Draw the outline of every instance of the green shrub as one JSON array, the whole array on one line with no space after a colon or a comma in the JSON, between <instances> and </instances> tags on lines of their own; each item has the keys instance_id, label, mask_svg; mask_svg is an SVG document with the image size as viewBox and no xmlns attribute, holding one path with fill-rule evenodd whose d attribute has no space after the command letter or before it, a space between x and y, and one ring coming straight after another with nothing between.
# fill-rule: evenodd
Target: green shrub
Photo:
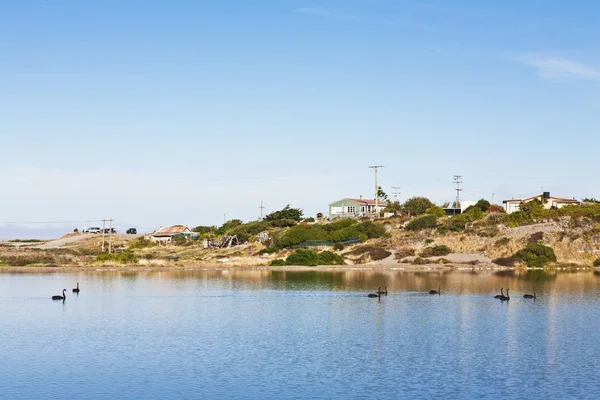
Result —
<instances>
[{"instance_id":1,"label":"green shrub","mask_svg":"<svg viewBox=\"0 0 600 400\"><path fill-rule=\"evenodd\" d=\"M282 259L274 259L276 260L272 260L269 265L272 266L284 266L286 265L286 261Z\"/></svg>"},{"instance_id":2,"label":"green shrub","mask_svg":"<svg viewBox=\"0 0 600 400\"><path fill-rule=\"evenodd\" d=\"M594 260L593 265L595 267L600 267L600 258L598 258Z\"/></svg>"},{"instance_id":3,"label":"green shrub","mask_svg":"<svg viewBox=\"0 0 600 400\"><path fill-rule=\"evenodd\" d=\"M363 243L367 241L368 240L368 236L364 233L359 235L360 242Z\"/></svg>"},{"instance_id":4,"label":"green shrub","mask_svg":"<svg viewBox=\"0 0 600 400\"><path fill-rule=\"evenodd\" d=\"M129 251L127 251L120 253L117 258L119 262L124 263L138 263L139 261L138 257L134 253Z\"/></svg>"},{"instance_id":5,"label":"green shrub","mask_svg":"<svg viewBox=\"0 0 600 400\"><path fill-rule=\"evenodd\" d=\"M318 254L319 264L317 265L344 265L345 263L342 257L339 255L330 251L324 251Z\"/></svg>"},{"instance_id":6,"label":"green shrub","mask_svg":"<svg viewBox=\"0 0 600 400\"><path fill-rule=\"evenodd\" d=\"M442 207L433 205L435 206L433 206L428 208L424 213L434 215L438 217L443 217L446 215L444 210Z\"/></svg>"},{"instance_id":7,"label":"green shrub","mask_svg":"<svg viewBox=\"0 0 600 400\"><path fill-rule=\"evenodd\" d=\"M276 227L289 227L293 226L297 224L297 221L296 221L292 219L281 219L279 220L275 220L271 221L271 226Z\"/></svg>"},{"instance_id":8,"label":"green shrub","mask_svg":"<svg viewBox=\"0 0 600 400\"><path fill-rule=\"evenodd\" d=\"M315 222L315 218L311 217L307 217L309 218L306 218L302 221L305 222L310 223Z\"/></svg>"},{"instance_id":9,"label":"green shrub","mask_svg":"<svg viewBox=\"0 0 600 400\"><path fill-rule=\"evenodd\" d=\"M128 249L140 249L144 248L153 247L157 245L157 243L150 240L143 238L145 237L141 237L129 243L128 247L130 248Z\"/></svg>"},{"instance_id":10,"label":"green shrub","mask_svg":"<svg viewBox=\"0 0 600 400\"><path fill-rule=\"evenodd\" d=\"M498 265L508 267L514 267L517 262L519 260L513 257L502 257L500 258L494 259L492 262Z\"/></svg>"},{"instance_id":11,"label":"green shrub","mask_svg":"<svg viewBox=\"0 0 600 400\"><path fill-rule=\"evenodd\" d=\"M281 210L273 212L265 216L265 221L272 222L279 220L292 220L298 222L302 220L303 212L300 208L291 208L289 204Z\"/></svg>"},{"instance_id":12,"label":"green shrub","mask_svg":"<svg viewBox=\"0 0 600 400\"><path fill-rule=\"evenodd\" d=\"M411 215L417 216L425 213L427 209L436 205L427 198L425 197L412 197L406 201L403 205L403 209L407 211Z\"/></svg>"},{"instance_id":13,"label":"green shrub","mask_svg":"<svg viewBox=\"0 0 600 400\"><path fill-rule=\"evenodd\" d=\"M430 214L418 217L412 220L406 225L406 229L415 231L430 228L435 227L437 219L438 218L434 215Z\"/></svg>"},{"instance_id":14,"label":"green shrub","mask_svg":"<svg viewBox=\"0 0 600 400\"><path fill-rule=\"evenodd\" d=\"M501 247L506 246L510 243L510 239L506 237L502 237L504 238L499 239L495 242L495 246L497 247Z\"/></svg>"},{"instance_id":15,"label":"green shrub","mask_svg":"<svg viewBox=\"0 0 600 400\"><path fill-rule=\"evenodd\" d=\"M443 245L437 245L439 246L430 247L426 247L419 255L419 256L424 258L438 256L444 256L449 254L453 251L447 246Z\"/></svg>"},{"instance_id":16,"label":"green shrub","mask_svg":"<svg viewBox=\"0 0 600 400\"><path fill-rule=\"evenodd\" d=\"M285 262L286 265L301 266L335 265L343 265L344 263L343 258L339 255L329 251L318 253L316 251L308 249L299 249L288 256Z\"/></svg>"},{"instance_id":17,"label":"green shrub","mask_svg":"<svg viewBox=\"0 0 600 400\"><path fill-rule=\"evenodd\" d=\"M427 238L429 239L425 239L424 243L427 244L433 243L434 241L433 239Z\"/></svg>"},{"instance_id":18,"label":"green shrub","mask_svg":"<svg viewBox=\"0 0 600 400\"><path fill-rule=\"evenodd\" d=\"M522 261L526 263L528 267L542 267L547 264L551 262L556 262L556 256L552 248L539 244L529 244L523 249L514 254L513 257Z\"/></svg>"},{"instance_id":19,"label":"green shrub","mask_svg":"<svg viewBox=\"0 0 600 400\"><path fill-rule=\"evenodd\" d=\"M469 222L475 221L484 218L484 213L481 208L480 208L476 206L470 206L461 214L459 215L467 215L469 219Z\"/></svg>"},{"instance_id":20,"label":"green shrub","mask_svg":"<svg viewBox=\"0 0 600 400\"><path fill-rule=\"evenodd\" d=\"M268 254L272 254L278 251L279 250L275 247L268 247L263 249L262 249L257 253L260 255Z\"/></svg>"},{"instance_id":21,"label":"green shrub","mask_svg":"<svg viewBox=\"0 0 600 400\"><path fill-rule=\"evenodd\" d=\"M484 199L481 199L474 205L479 208L484 212L488 211L488 210L491 206L490 202Z\"/></svg>"},{"instance_id":22,"label":"green shrub","mask_svg":"<svg viewBox=\"0 0 600 400\"><path fill-rule=\"evenodd\" d=\"M333 247L333 249L337 251L341 251L344 250L345 247L343 243L335 243Z\"/></svg>"},{"instance_id":23,"label":"green shrub","mask_svg":"<svg viewBox=\"0 0 600 400\"><path fill-rule=\"evenodd\" d=\"M118 258L116 254L110 253L101 253L95 258L94 262L114 262L118 261Z\"/></svg>"}]
</instances>

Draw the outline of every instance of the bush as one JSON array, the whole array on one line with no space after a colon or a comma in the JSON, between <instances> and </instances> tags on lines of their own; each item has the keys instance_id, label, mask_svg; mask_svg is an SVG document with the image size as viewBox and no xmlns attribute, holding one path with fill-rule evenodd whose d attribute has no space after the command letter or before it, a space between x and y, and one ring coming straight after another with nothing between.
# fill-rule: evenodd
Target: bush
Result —
<instances>
[{"instance_id":1,"label":"bush","mask_svg":"<svg viewBox=\"0 0 600 400\"><path fill-rule=\"evenodd\" d=\"M490 202L484 199L481 199L474 205L483 211L484 212L488 211L488 208L489 210L491 206Z\"/></svg>"},{"instance_id":2,"label":"bush","mask_svg":"<svg viewBox=\"0 0 600 400\"><path fill-rule=\"evenodd\" d=\"M433 243L434 241L433 239L427 238L429 239L425 239L424 243L427 244Z\"/></svg>"},{"instance_id":3,"label":"bush","mask_svg":"<svg viewBox=\"0 0 600 400\"><path fill-rule=\"evenodd\" d=\"M317 253L316 251L308 249L299 249L297 250L286 258L285 265L302 266L334 265L343 265L344 263L343 259L341 256L329 251L325 251L321 253Z\"/></svg>"},{"instance_id":4,"label":"bush","mask_svg":"<svg viewBox=\"0 0 600 400\"><path fill-rule=\"evenodd\" d=\"M129 249L140 249L149 247L153 247L157 245L157 243L144 238L145 237L141 237L137 239L128 244Z\"/></svg>"},{"instance_id":5,"label":"bush","mask_svg":"<svg viewBox=\"0 0 600 400\"><path fill-rule=\"evenodd\" d=\"M302 221L305 222L310 223L315 222L315 218L311 217L307 217L309 218L306 218Z\"/></svg>"},{"instance_id":6,"label":"bush","mask_svg":"<svg viewBox=\"0 0 600 400\"><path fill-rule=\"evenodd\" d=\"M262 249L257 253L260 255L268 254L272 254L278 251L279 250L275 247L268 247L263 249Z\"/></svg>"},{"instance_id":7,"label":"bush","mask_svg":"<svg viewBox=\"0 0 600 400\"><path fill-rule=\"evenodd\" d=\"M413 197L404 202L403 209L407 211L411 215L417 216L422 214L426 212L428 208L435 206L435 204L431 202L428 198L424 197Z\"/></svg>"},{"instance_id":8,"label":"bush","mask_svg":"<svg viewBox=\"0 0 600 400\"><path fill-rule=\"evenodd\" d=\"M102 253L97 256L93 262L109 262L130 263L138 263L139 261L138 257L132 252L127 251L118 255L113 253Z\"/></svg>"},{"instance_id":9,"label":"bush","mask_svg":"<svg viewBox=\"0 0 600 400\"><path fill-rule=\"evenodd\" d=\"M518 260L516 258L512 257L503 257L495 259L492 262L496 264L501 266L512 267L516 264Z\"/></svg>"},{"instance_id":10,"label":"bush","mask_svg":"<svg viewBox=\"0 0 600 400\"><path fill-rule=\"evenodd\" d=\"M429 214L424 216L416 218L412 220L406 225L406 229L415 231L430 228L435 227L438 218L434 215Z\"/></svg>"},{"instance_id":11,"label":"bush","mask_svg":"<svg viewBox=\"0 0 600 400\"><path fill-rule=\"evenodd\" d=\"M343 243L335 243L333 247L333 249L337 251L341 251L344 250L345 247Z\"/></svg>"},{"instance_id":12,"label":"bush","mask_svg":"<svg viewBox=\"0 0 600 400\"><path fill-rule=\"evenodd\" d=\"M410 256L414 256L415 254L415 249L409 248L400 248L395 251L395 258L398 259L402 259Z\"/></svg>"},{"instance_id":13,"label":"bush","mask_svg":"<svg viewBox=\"0 0 600 400\"><path fill-rule=\"evenodd\" d=\"M282 259L274 259L276 260L272 260L269 265L272 266L284 266L286 265L286 261Z\"/></svg>"},{"instance_id":14,"label":"bush","mask_svg":"<svg viewBox=\"0 0 600 400\"><path fill-rule=\"evenodd\" d=\"M293 226L297 224L297 221L296 221L292 219L281 219L279 220L275 220L271 221L271 226L276 227L289 227Z\"/></svg>"},{"instance_id":15,"label":"bush","mask_svg":"<svg viewBox=\"0 0 600 400\"><path fill-rule=\"evenodd\" d=\"M497 247L501 247L506 246L510 243L510 239L506 237L499 239L495 242L495 246Z\"/></svg>"},{"instance_id":16,"label":"bush","mask_svg":"<svg viewBox=\"0 0 600 400\"><path fill-rule=\"evenodd\" d=\"M598 258L594 260L593 265L595 267L600 267L600 258Z\"/></svg>"},{"instance_id":17,"label":"bush","mask_svg":"<svg viewBox=\"0 0 600 400\"><path fill-rule=\"evenodd\" d=\"M138 257L133 252L127 251L119 254L117 258L119 262L124 263L138 263L139 261Z\"/></svg>"},{"instance_id":18,"label":"bush","mask_svg":"<svg viewBox=\"0 0 600 400\"><path fill-rule=\"evenodd\" d=\"M265 216L264 220L269 222L273 222L279 220L292 220L298 222L302 220L303 212L300 208L291 208L289 204L281 210L273 212Z\"/></svg>"},{"instance_id":19,"label":"bush","mask_svg":"<svg viewBox=\"0 0 600 400\"><path fill-rule=\"evenodd\" d=\"M431 206L433 207L429 207L424 213L434 215L438 217L443 217L446 215L444 210L442 207L438 206Z\"/></svg>"},{"instance_id":20,"label":"bush","mask_svg":"<svg viewBox=\"0 0 600 400\"><path fill-rule=\"evenodd\" d=\"M101 253L95 258L94 262L107 262L111 261L114 262L118 261L118 258L116 254L110 253Z\"/></svg>"},{"instance_id":21,"label":"bush","mask_svg":"<svg viewBox=\"0 0 600 400\"><path fill-rule=\"evenodd\" d=\"M526 263L528 267L542 267L547 264L551 262L556 262L556 256L552 248L539 244L529 244L523 249L514 254L513 257L522 261Z\"/></svg>"},{"instance_id":22,"label":"bush","mask_svg":"<svg viewBox=\"0 0 600 400\"><path fill-rule=\"evenodd\" d=\"M439 246L430 247L426 247L419 255L419 256L424 258L438 256L444 256L449 254L453 251L447 246L443 245L437 245Z\"/></svg>"},{"instance_id":23,"label":"bush","mask_svg":"<svg viewBox=\"0 0 600 400\"><path fill-rule=\"evenodd\" d=\"M330 251L324 251L318 254L319 264L317 265L344 265L345 263L342 257L339 255Z\"/></svg>"},{"instance_id":24,"label":"bush","mask_svg":"<svg viewBox=\"0 0 600 400\"><path fill-rule=\"evenodd\" d=\"M493 204L488 208L488 212L491 213L506 213L506 212L505 208L499 205Z\"/></svg>"}]
</instances>

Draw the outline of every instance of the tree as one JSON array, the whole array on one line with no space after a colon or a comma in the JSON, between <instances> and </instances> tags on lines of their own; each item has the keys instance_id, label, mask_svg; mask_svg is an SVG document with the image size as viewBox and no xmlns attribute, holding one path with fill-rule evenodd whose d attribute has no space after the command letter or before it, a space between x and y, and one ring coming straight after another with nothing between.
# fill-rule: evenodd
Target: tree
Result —
<instances>
[{"instance_id":1,"label":"tree","mask_svg":"<svg viewBox=\"0 0 600 400\"><path fill-rule=\"evenodd\" d=\"M378 200L383 201L387 201L388 199L388 198L387 194L383 191L381 186L379 186L377 192Z\"/></svg>"},{"instance_id":2,"label":"tree","mask_svg":"<svg viewBox=\"0 0 600 400\"><path fill-rule=\"evenodd\" d=\"M387 204L384 210L385 212L396 213L400 211L402 207L401 206L400 202L397 200L393 202L392 203L389 199L387 202Z\"/></svg>"},{"instance_id":3,"label":"tree","mask_svg":"<svg viewBox=\"0 0 600 400\"><path fill-rule=\"evenodd\" d=\"M298 222L302 220L303 212L300 208L291 208L289 204L281 210L273 212L264 217L265 221L273 222L274 221L287 219L288 220L293 220Z\"/></svg>"},{"instance_id":4,"label":"tree","mask_svg":"<svg viewBox=\"0 0 600 400\"><path fill-rule=\"evenodd\" d=\"M403 208L411 215L419 215L424 214L426 210L435 205L428 198L424 197L413 197L404 202Z\"/></svg>"},{"instance_id":5,"label":"tree","mask_svg":"<svg viewBox=\"0 0 600 400\"><path fill-rule=\"evenodd\" d=\"M484 212L485 212L489 209L491 205L490 202L482 198L474 205L479 208Z\"/></svg>"}]
</instances>

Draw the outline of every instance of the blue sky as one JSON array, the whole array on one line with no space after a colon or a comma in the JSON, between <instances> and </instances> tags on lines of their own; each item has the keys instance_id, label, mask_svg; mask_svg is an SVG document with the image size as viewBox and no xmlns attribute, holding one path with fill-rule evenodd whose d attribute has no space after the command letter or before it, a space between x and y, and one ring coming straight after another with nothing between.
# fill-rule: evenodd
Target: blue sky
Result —
<instances>
[{"instance_id":1,"label":"blue sky","mask_svg":"<svg viewBox=\"0 0 600 400\"><path fill-rule=\"evenodd\" d=\"M222 223L224 218L257 219L261 199L269 213L290 203L310 215L327 210L327 204L344 197L370 196L374 188L372 164L384 165L379 174L382 187L401 186L400 200L422 194L439 203L454 199L452 175L463 175L463 199L522 197L546 190L563 197L600 197L600 185L595 178L600 104L599 4L592 1L488 1L318 0L212 1L23 0L0 2L0 131L3 151L0 160L0 235L49 235L104 218L114 218L118 225L147 229L178 223L191 225Z\"/></svg>"}]
</instances>

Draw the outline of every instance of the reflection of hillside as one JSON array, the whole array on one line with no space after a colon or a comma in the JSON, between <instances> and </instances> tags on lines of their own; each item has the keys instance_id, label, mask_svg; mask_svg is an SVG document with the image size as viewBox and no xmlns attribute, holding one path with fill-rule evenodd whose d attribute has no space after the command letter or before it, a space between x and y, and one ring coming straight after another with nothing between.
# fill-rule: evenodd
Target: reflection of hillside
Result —
<instances>
[{"instance_id":1,"label":"reflection of hillside","mask_svg":"<svg viewBox=\"0 0 600 400\"><path fill-rule=\"evenodd\" d=\"M535 285L538 295L542 298L550 293L593 292L595 298L600 291L600 271L562 271L550 272L542 270L506 271L466 270L407 271L397 270L261 270L210 270L125 271L120 270L71 273L51 272L47 274L55 279L57 275L64 274L66 280L83 281L80 277L88 277L98 282L105 288L115 288L120 286L133 290L141 282L150 283L152 291L158 294L176 288L185 288L189 291L200 291L208 289L239 290L342 291L355 292L368 292L387 285L389 292L426 292L441 285L442 292L458 294L487 295L499 293L500 288L509 288L512 296L519 297L524 293L530 293Z\"/></svg>"}]
</instances>

